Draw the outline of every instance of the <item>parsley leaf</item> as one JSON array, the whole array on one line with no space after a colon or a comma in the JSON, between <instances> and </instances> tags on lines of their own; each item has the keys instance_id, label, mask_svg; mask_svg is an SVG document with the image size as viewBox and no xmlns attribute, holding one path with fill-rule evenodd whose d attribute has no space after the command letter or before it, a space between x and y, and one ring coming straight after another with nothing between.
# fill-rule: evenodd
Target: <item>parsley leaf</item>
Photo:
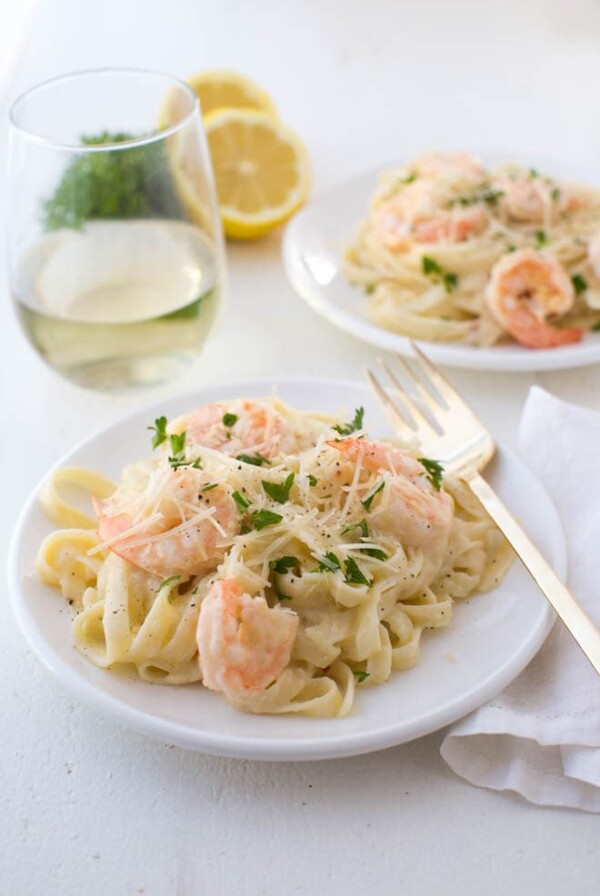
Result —
<instances>
[{"instance_id":1,"label":"parsley leaf","mask_svg":"<svg viewBox=\"0 0 600 896\"><path fill-rule=\"evenodd\" d=\"M364 519L359 522L348 526L342 529L341 534L345 534L354 530L359 529L361 530L362 537L367 538L369 535L367 523L365 519Z\"/></svg>"},{"instance_id":2,"label":"parsley leaf","mask_svg":"<svg viewBox=\"0 0 600 896\"><path fill-rule=\"evenodd\" d=\"M366 554L381 561L384 561L388 559L388 555L380 548L365 547L360 549Z\"/></svg>"},{"instance_id":3,"label":"parsley leaf","mask_svg":"<svg viewBox=\"0 0 600 896\"><path fill-rule=\"evenodd\" d=\"M360 684L364 682L369 676L369 673L363 670L353 670L353 674L357 680L357 683Z\"/></svg>"},{"instance_id":4,"label":"parsley leaf","mask_svg":"<svg viewBox=\"0 0 600 896\"><path fill-rule=\"evenodd\" d=\"M561 192L559 188L558 187L554 187L551 192L551 197L553 201L558 201L560 198Z\"/></svg>"},{"instance_id":5,"label":"parsley leaf","mask_svg":"<svg viewBox=\"0 0 600 896\"><path fill-rule=\"evenodd\" d=\"M238 416L234 414L230 413L225 413L222 418L222 422L224 426L229 428L233 426L238 420Z\"/></svg>"},{"instance_id":6,"label":"parsley leaf","mask_svg":"<svg viewBox=\"0 0 600 896\"><path fill-rule=\"evenodd\" d=\"M182 578L180 575L173 575L162 581L159 585L156 593L160 592L163 588L167 587L174 582Z\"/></svg>"},{"instance_id":7,"label":"parsley leaf","mask_svg":"<svg viewBox=\"0 0 600 896\"><path fill-rule=\"evenodd\" d=\"M598 321L596 321L590 328L590 330L595 332L600 331L600 320Z\"/></svg>"},{"instance_id":8,"label":"parsley leaf","mask_svg":"<svg viewBox=\"0 0 600 896\"><path fill-rule=\"evenodd\" d=\"M350 584L370 585L370 580L363 573L354 559L349 557L345 561L345 581Z\"/></svg>"},{"instance_id":9,"label":"parsley leaf","mask_svg":"<svg viewBox=\"0 0 600 896\"><path fill-rule=\"evenodd\" d=\"M282 521L283 516L279 514L263 508L262 510L254 511L251 516L252 524L255 529L259 531L267 527L277 524Z\"/></svg>"},{"instance_id":10,"label":"parsley leaf","mask_svg":"<svg viewBox=\"0 0 600 896\"><path fill-rule=\"evenodd\" d=\"M232 497L241 513L245 513L252 503L246 498L238 491L234 491L232 494Z\"/></svg>"},{"instance_id":11,"label":"parsley leaf","mask_svg":"<svg viewBox=\"0 0 600 896\"><path fill-rule=\"evenodd\" d=\"M458 275L454 273L445 270L431 257L424 255L421 260L422 264L422 270L425 275L431 278L433 282L437 282L442 281L447 293L451 292L458 286Z\"/></svg>"},{"instance_id":12,"label":"parsley leaf","mask_svg":"<svg viewBox=\"0 0 600 896\"><path fill-rule=\"evenodd\" d=\"M447 292L450 293L457 287L458 283L458 277L456 273L445 272L443 276L443 281Z\"/></svg>"},{"instance_id":13,"label":"parsley leaf","mask_svg":"<svg viewBox=\"0 0 600 896\"><path fill-rule=\"evenodd\" d=\"M236 459L248 464L256 466L270 465L270 460L260 453L258 452L253 455L249 455L243 453L236 456Z\"/></svg>"},{"instance_id":14,"label":"parsley leaf","mask_svg":"<svg viewBox=\"0 0 600 896\"><path fill-rule=\"evenodd\" d=\"M491 187L485 187L480 190L468 195L464 195L460 196L451 202L452 205L458 204L462 206L467 206L483 202L494 204L504 195L504 191L499 189L495 189Z\"/></svg>"},{"instance_id":15,"label":"parsley leaf","mask_svg":"<svg viewBox=\"0 0 600 896\"><path fill-rule=\"evenodd\" d=\"M539 173L535 168L531 167L530 169L529 167L529 177L530 179L534 179L538 177Z\"/></svg>"},{"instance_id":16,"label":"parsley leaf","mask_svg":"<svg viewBox=\"0 0 600 896\"><path fill-rule=\"evenodd\" d=\"M308 479L309 485L313 487L317 485L317 480L315 476L311 474L308 474L307 479Z\"/></svg>"},{"instance_id":17,"label":"parsley leaf","mask_svg":"<svg viewBox=\"0 0 600 896\"><path fill-rule=\"evenodd\" d=\"M365 499L362 500L361 503L365 510L369 511L374 498L385 486L385 480L382 480L373 487L368 494Z\"/></svg>"},{"instance_id":18,"label":"parsley leaf","mask_svg":"<svg viewBox=\"0 0 600 896\"><path fill-rule=\"evenodd\" d=\"M179 434L173 434L169 436L170 445L173 455L177 455L181 454L184 450L186 441L186 432L184 431Z\"/></svg>"},{"instance_id":19,"label":"parsley leaf","mask_svg":"<svg viewBox=\"0 0 600 896\"><path fill-rule=\"evenodd\" d=\"M320 572L331 572L335 573L336 571L341 569L341 565L337 556L331 552L327 552L321 559L319 563L318 570Z\"/></svg>"},{"instance_id":20,"label":"parsley leaf","mask_svg":"<svg viewBox=\"0 0 600 896\"><path fill-rule=\"evenodd\" d=\"M295 479L295 475L292 471L287 477L283 483L273 483L262 480L262 485L268 496L278 503L282 504L288 501L291 488Z\"/></svg>"},{"instance_id":21,"label":"parsley leaf","mask_svg":"<svg viewBox=\"0 0 600 896\"><path fill-rule=\"evenodd\" d=\"M147 429L155 433L152 438L152 448L155 449L161 444L166 441L167 437L166 431L167 419L164 415L155 420L155 426L148 426Z\"/></svg>"},{"instance_id":22,"label":"parsley leaf","mask_svg":"<svg viewBox=\"0 0 600 896\"><path fill-rule=\"evenodd\" d=\"M201 492L199 493L204 493L209 491L217 487L218 483L214 482L212 483L208 483L205 485L200 487L199 491Z\"/></svg>"},{"instance_id":23,"label":"parsley leaf","mask_svg":"<svg viewBox=\"0 0 600 896\"><path fill-rule=\"evenodd\" d=\"M202 469L201 459L197 458L186 462L185 455L186 431L179 434L170 434L169 439L172 454L168 457L168 461L173 470L185 466L189 466L195 469Z\"/></svg>"},{"instance_id":24,"label":"parsley leaf","mask_svg":"<svg viewBox=\"0 0 600 896\"><path fill-rule=\"evenodd\" d=\"M424 274L428 276L432 274L441 274L443 269L434 259L428 256L424 255L422 258L422 270Z\"/></svg>"},{"instance_id":25,"label":"parsley leaf","mask_svg":"<svg viewBox=\"0 0 600 896\"><path fill-rule=\"evenodd\" d=\"M286 595L280 592L276 589L274 589L275 593L276 596L279 601L288 601L293 600L293 596Z\"/></svg>"},{"instance_id":26,"label":"parsley leaf","mask_svg":"<svg viewBox=\"0 0 600 896\"><path fill-rule=\"evenodd\" d=\"M364 407L358 407L355 411L353 420L349 423L336 425L331 428L338 433L343 436L347 436L354 432L363 428L364 411Z\"/></svg>"},{"instance_id":27,"label":"parsley leaf","mask_svg":"<svg viewBox=\"0 0 600 896\"><path fill-rule=\"evenodd\" d=\"M540 248L548 244L548 238L546 232L543 230L536 230L535 232L536 248Z\"/></svg>"},{"instance_id":28,"label":"parsley leaf","mask_svg":"<svg viewBox=\"0 0 600 896\"><path fill-rule=\"evenodd\" d=\"M583 275L577 273L571 278L576 295L579 295L587 289L588 285L587 281Z\"/></svg>"},{"instance_id":29,"label":"parsley leaf","mask_svg":"<svg viewBox=\"0 0 600 896\"><path fill-rule=\"evenodd\" d=\"M274 560L270 560L269 565L270 569L279 574L286 574L291 569L297 568L300 564L300 562L297 557L287 555Z\"/></svg>"},{"instance_id":30,"label":"parsley leaf","mask_svg":"<svg viewBox=\"0 0 600 896\"><path fill-rule=\"evenodd\" d=\"M366 295L369 295L373 294L376 288L376 284L370 283L365 285L364 290Z\"/></svg>"},{"instance_id":31,"label":"parsley leaf","mask_svg":"<svg viewBox=\"0 0 600 896\"><path fill-rule=\"evenodd\" d=\"M437 461L422 457L417 458L417 459L425 469L427 474L427 477L436 490L440 491L443 472L443 466Z\"/></svg>"}]
</instances>

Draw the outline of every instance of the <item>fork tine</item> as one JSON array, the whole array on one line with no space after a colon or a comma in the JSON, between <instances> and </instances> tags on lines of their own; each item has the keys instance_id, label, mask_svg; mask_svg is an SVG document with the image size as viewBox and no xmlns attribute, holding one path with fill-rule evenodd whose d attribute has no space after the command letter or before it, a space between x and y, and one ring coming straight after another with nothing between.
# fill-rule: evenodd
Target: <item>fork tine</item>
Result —
<instances>
[{"instance_id":1,"label":"fork tine","mask_svg":"<svg viewBox=\"0 0 600 896\"><path fill-rule=\"evenodd\" d=\"M385 370L395 388L400 394L404 403L406 404L418 427L425 429L431 434L437 435L438 431L420 409L416 403L402 385L386 361L380 359L380 363Z\"/></svg>"},{"instance_id":2,"label":"fork tine","mask_svg":"<svg viewBox=\"0 0 600 896\"><path fill-rule=\"evenodd\" d=\"M428 358L413 340L409 340L412 349L420 365L435 388L447 404L458 399L462 402L463 400L459 394L434 364Z\"/></svg>"},{"instance_id":3,"label":"fork tine","mask_svg":"<svg viewBox=\"0 0 600 896\"><path fill-rule=\"evenodd\" d=\"M429 413L431 420L443 435L444 429L438 417L447 409L446 403L438 395L434 395L417 376L408 362L405 358L398 356L398 359L421 401ZM414 361L417 367L420 366L418 361Z\"/></svg>"},{"instance_id":4,"label":"fork tine","mask_svg":"<svg viewBox=\"0 0 600 896\"><path fill-rule=\"evenodd\" d=\"M414 439L416 430L408 421L396 404L392 400L385 389L381 385L379 381L369 368L365 368L365 373L371 386L384 407L392 417L399 433L405 438L410 440Z\"/></svg>"}]
</instances>

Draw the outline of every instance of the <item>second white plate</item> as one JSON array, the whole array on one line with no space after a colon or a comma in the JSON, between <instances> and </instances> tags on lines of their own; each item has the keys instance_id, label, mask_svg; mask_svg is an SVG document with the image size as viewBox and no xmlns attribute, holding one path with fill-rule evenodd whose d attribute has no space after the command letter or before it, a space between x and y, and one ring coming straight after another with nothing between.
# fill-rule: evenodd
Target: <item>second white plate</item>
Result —
<instances>
[{"instance_id":1,"label":"second white plate","mask_svg":"<svg viewBox=\"0 0 600 896\"><path fill-rule=\"evenodd\" d=\"M56 677L74 694L121 723L172 744L220 755L273 760L307 760L359 754L398 744L429 733L465 715L503 689L531 660L547 636L554 618L546 602L522 566L517 561L497 590L457 605L450 628L425 634L420 663L413 669L395 673L385 685L360 691L350 716L340 719L247 715L233 709L217 695L198 684L176 687L152 684L97 668L75 651L70 634L70 614L59 592L41 583L35 573L35 556L42 538L53 529L39 505L36 488L24 508L14 534L9 565L9 580L13 609L29 644ZM149 454L148 426L160 414L174 417L202 404L227 398L267 396L271 391L272 382L256 381L204 390L140 410L75 447L57 464L88 466L116 478L126 464ZM514 512L560 576L565 575L565 545L560 523L550 500L530 470L513 453L502 449L486 475L510 509ZM350 382L323 380L290 380L279 383L278 394L296 407L332 413L364 405L367 429L375 435L391 436L384 414L366 385Z\"/></svg>"},{"instance_id":2,"label":"second white plate","mask_svg":"<svg viewBox=\"0 0 600 896\"><path fill-rule=\"evenodd\" d=\"M299 295L316 311L340 329L378 347L405 355L411 355L409 340L404 336L384 329L369 321L366 315L364 293L346 280L341 271L342 256L360 221L364 218L382 167L349 179L317 197L293 218L286 230L283 242L283 262L290 282ZM586 333L581 343L552 349L532 350L515 344L489 347L482 347L431 342L424 343L429 357L436 363L467 368L518 372L578 367L600 361L600 333ZM538 167L557 177L598 183L598 176L584 177L585 173L568 166L550 162L544 166L540 160ZM485 159L491 164L501 159Z\"/></svg>"}]
</instances>

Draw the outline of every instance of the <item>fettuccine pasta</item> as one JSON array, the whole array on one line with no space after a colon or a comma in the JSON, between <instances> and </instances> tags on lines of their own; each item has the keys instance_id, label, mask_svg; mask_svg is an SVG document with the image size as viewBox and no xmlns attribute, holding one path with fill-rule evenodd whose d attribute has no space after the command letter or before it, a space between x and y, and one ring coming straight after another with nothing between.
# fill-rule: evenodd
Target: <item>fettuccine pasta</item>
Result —
<instances>
[{"instance_id":1,"label":"fettuccine pasta","mask_svg":"<svg viewBox=\"0 0 600 896\"><path fill-rule=\"evenodd\" d=\"M232 706L247 712L343 716L351 710L357 689L383 684L394 670L406 669L418 662L422 632L451 624L453 603L496 586L511 559L506 543L464 483L444 477L436 461L415 458L409 451L367 438L360 408L350 422L299 412L272 398L259 401L233 401L210 405L169 423L163 417L154 422L154 455L126 468L117 487L95 472L73 468L56 472L43 491L44 508L60 528L45 539L36 558L38 573L45 582L59 589L74 609L73 643L92 662L105 669L133 668L148 682L179 685L197 682L222 693ZM93 492L97 520L80 516L62 495L67 484Z\"/></svg>"},{"instance_id":2,"label":"fettuccine pasta","mask_svg":"<svg viewBox=\"0 0 600 896\"><path fill-rule=\"evenodd\" d=\"M600 190L555 180L534 170L508 163L488 171L477 158L464 154L431 153L384 174L371 201L370 210L344 255L343 269L347 279L365 289L367 316L379 326L417 339L487 346L512 339L530 348L548 348L579 341L585 331L600 323Z\"/></svg>"}]
</instances>

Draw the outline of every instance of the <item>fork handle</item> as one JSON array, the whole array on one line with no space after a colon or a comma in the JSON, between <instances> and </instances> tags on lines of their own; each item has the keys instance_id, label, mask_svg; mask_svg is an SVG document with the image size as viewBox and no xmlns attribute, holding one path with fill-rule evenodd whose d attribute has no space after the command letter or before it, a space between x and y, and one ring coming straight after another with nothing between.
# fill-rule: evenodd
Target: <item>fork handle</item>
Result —
<instances>
[{"instance_id":1,"label":"fork handle","mask_svg":"<svg viewBox=\"0 0 600 896\"><path fill-rule=\"evenodd\" d=\"M574 598L489 485L477 472L463 477L473 492L502 532L538 586L558 615L598 674L600 674L600 632L581 608Z\"/></svg>"}]
</instances>

